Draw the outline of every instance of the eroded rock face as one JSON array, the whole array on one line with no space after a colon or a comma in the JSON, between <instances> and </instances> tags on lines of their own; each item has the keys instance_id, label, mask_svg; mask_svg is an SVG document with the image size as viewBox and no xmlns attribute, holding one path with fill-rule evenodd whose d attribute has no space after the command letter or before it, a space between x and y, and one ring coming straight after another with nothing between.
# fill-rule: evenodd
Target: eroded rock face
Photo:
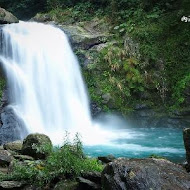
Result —
<instances>
[{"instance_id":1,"label":"eroded rock face","mask_svg":"<svg viewBox=\"0 0 190 190\"><path fill-rule=\"evenodd\" d=\"M40 148L44 146L48 146L52 147L52 143L49 137L43 134L39 134L37 133L35 134L31 134L26 137L23 142L22 151L23 154L31 156L36 159L45 159L48 154L49 153L45 150L37 150Z\"/></svg>"},{"instance_id":2,"label":"eroded rock face","mask_svg":"<svg viewBox=\"0 0 190 190\"><path fill-rule=\"evenodd\" d=\"M13 14L9 12L2 8L0 8L0 24L5 24L18 23L19 21Z\"/></svg>"},{"instance_id":3,"label":"eroded rock face","mask_svg":"<svg viewBox=\"0 0 190 190\"><path fill-rule=\"evenodd\" d=\"M173 163L166 160L160 159L117 159L106 166L102 174L102 181L103 189L106 190L146 190L150 189L163 190L188 190L190 187L190 175L181 167Z\"/></svg>"}]
</instances>

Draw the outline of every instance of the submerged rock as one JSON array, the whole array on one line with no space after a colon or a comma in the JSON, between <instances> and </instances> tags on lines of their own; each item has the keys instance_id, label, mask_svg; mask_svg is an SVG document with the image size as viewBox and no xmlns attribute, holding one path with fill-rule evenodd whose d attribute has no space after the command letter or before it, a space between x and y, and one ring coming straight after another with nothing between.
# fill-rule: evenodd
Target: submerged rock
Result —
<instances>
[{"instance_id":1,"label":"submerged rock","mask_svg":"<svg viewBox=\"0 0 190 190\"><path fill-rule=\"evenodd\" d=\"M149 190L162 190L190 190L190 176L182 167L171 162L166 160L160 159L117 159L107 165L102 173L102 185L104 190Z\"/></svg>"},{"instance_id":2,"label":"submerged rock","mask_svg":"<svg viewBox=\"0 0 190 190\"><path fill-rule=\"evenodd\" d=\"M19 21L13 14L9 12L2 8L0 8L0 24L5 24L18 23Z\"/></svg>"},{"instance_id":3,"label":"submerged rock","mask_svg":"<svg viewBox=\"0 0 190 190\"><path fill-rule=\"evenodd\" d=\"M52 143L49 137L43 134L41 134L35 133L37 134L31 134L26 137L23 142L22 151L23 154L31 156L36 159L45 159L49 152L47 151L49 150L44 149L44 146L50 146L50 148L52 147Z\"/></svg>"},{"instance_id":4,"label":"submerged rock","mask_svg":"<svg viewBox=\"0 0 190 190\"><path fill-rule=\"evenodd\" d=\"M184 143L186 151L187 166L187 170L190 171L190 128L185 128L183 131L183 135Z\"/></svg>"}]
</instances>

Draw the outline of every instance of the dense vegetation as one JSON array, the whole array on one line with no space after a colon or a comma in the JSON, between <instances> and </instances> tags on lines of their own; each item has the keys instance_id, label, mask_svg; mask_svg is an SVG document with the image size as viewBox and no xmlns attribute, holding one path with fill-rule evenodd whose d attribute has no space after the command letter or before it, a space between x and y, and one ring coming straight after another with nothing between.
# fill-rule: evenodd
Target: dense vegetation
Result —
<instances>
[{"instance_id":1,"label":"dense vegetation","mask_svg":"<svg viewBox=\"0 0 190 190\"><path fill-rule=\"evenodd\" d=\"M38 11L49 12L49 15L61 22L68 19L70 23L74 23L82 21L89 21L96 17L105 19L110 25L110 31L113 35L113 40L117 40L117 44L108 46L101 51L96 61L96 67L90 70L84 71L84 74L87 80L91 96L93 99L101 104L101 98L95 93L96 87L100 88L103 93L109 92L116 100L113 107L118 108L124 113L138 101L142 102L146 102L156 107L163 106L168 110L172 110L178 108L187 108L189 104L190 78L190 32L190 23L181 21L181 17L189 15L190 5L189 0L120 0L46 0L42 1L30 0L0 0L0 5L10 10L20 18L24 18L32 16ZM131 38L139 45L139 50L132 55L129 55L126 49L126 39ZM92 73L96 73L94 77Z\"/></svg>"},{"instance_id":2,"label":"dense vegetation","mask_svg":"<svg viewBox=\"0 0 190 190\"><path fill-rule=\"evenodd\" d=\"M49 184L56 179L65 179L69 178L71 180L81 175L82 172L97 171L101 172L103 169L103 165L98 162L97 159L88 158L84 155L83 150L82 144L77 134L73 142L69 140L68 136L66 136L64 144L61 148L59 147L54 147L54 149L49 145L45 145L41 147L37 147L37 151L44 151L49 153L49 156L44 160L40 160L32 161L26 160L22 162L15 160L12 165L11 170L12 172L8 174L4 174L0 172L0 181L8 180L25 181L34 185L43 187L48 184Z\"/></svg>"}]
</instances>

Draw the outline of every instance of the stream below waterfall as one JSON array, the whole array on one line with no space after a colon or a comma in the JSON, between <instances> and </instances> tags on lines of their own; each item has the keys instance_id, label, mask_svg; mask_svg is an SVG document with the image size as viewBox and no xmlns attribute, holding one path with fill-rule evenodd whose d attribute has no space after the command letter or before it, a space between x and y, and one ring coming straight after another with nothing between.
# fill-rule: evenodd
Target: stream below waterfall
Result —
<instances>
[{"instance_id":1,"label":"stream below waterfall","mask_svg":"<svg viewBox=\"0 0 190 190\"><path fill-rule=\"evenodd\" d=\"M100 145L86 146L84 148L87 155L94 157L98 156L113 155L116 157L139 158L144 158L149 156L153 154L166 158L172 161L182 163L185 159L185 153L182 134L182 129L168 128L132 128L130 129L121 129L113 131L113 132L121 134L121 133L126 134L126 136L118 137L118 139L115 139L109 143L104 145Z\"/></svg>"}]
</instances>

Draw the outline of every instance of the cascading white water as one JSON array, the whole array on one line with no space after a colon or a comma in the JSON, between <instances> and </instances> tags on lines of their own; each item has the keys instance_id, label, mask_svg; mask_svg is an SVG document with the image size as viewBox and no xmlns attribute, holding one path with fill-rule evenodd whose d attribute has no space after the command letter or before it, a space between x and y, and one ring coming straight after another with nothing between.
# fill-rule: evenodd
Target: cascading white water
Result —
<instances>
[{"instance_id":1,"label":"cascading white water","mask_svg":"<svg viewBox=\"0 0 190 190\"><path fill-rule=\"evenodd\" d=\"M21 22L18 24L5 25L2 30L3 34L3 50L0 59L6 71L11 97L11 105L16 113L24 122L25 126L29 132L33 133L34 132L44 133L50 136L55 143L59 140L63 140L65 130L76 132L88 131L91 124L91 119L87 94L85 88L77 60L70 46L66 35L59 29L48 25L31 22Z\"/></svg>"},{"instance_id":2,"label":"cascading white water","mask_svg":"<svg viewBox=\"0 0 190 190\"><path fill-rule=\"evenodd\" d=\"M125 133L116 133L109 130L102 130L101 124L93 122L91 118L87 94L83 80L80 72L80 68L77 60L69 44L67 37L62 30L52 26L33 22L19 22L21 23L8 25L4 26L2 30L2 41L3 47L0 56L0 62L3 64L7 77L10 99L10 105L16 115L22 122L29 133L44 133L50 137L54 144L61 144L63 141L65 131L70 132L72 137L78 132L82 137L82 141L86 144L105 144L116 138L129 136ZM113 127L113 126L113 120L104 124ZM26 131L23 131L22 138L26 136Z\"/></svg>"}]
</instances>

